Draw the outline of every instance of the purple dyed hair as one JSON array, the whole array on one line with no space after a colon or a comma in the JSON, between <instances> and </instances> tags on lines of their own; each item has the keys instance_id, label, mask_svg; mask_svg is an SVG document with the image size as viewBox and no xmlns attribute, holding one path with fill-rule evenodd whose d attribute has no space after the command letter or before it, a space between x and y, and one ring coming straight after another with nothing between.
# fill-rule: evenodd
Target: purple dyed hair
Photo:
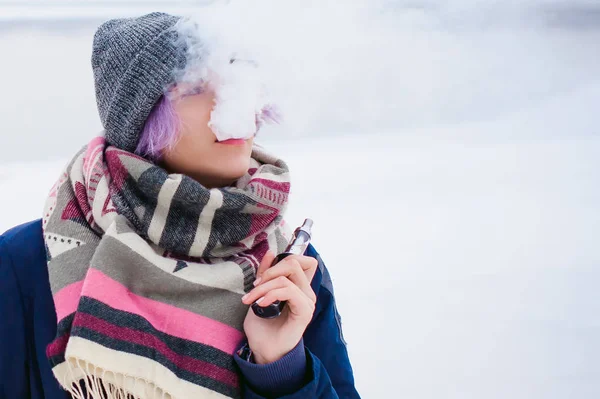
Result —
<instances>
[{"instance_id":1,"label":"purple dyed hair","mask_svg":"<svg viewBox=\"0 0 600 399\"><path fill-rule=\"evenodd\" d=\"M145 123L135 153L136 154L156 162L160 160L165 149L172 147L176 142L179 136L179 131L180 121L170 100L164 94L154 106Z\"/></svg>"},{"instance_id":2,"label":"purple dyed hair","mask_svg":"<svg viewBox=\"0 0 600 399\"><path fill-rule=\"evenodd\" d=\"M140 138L135 154L146 158L154 162L160 161L165 150L173 147L179 137L180 125L180 121L171 101L167 96L163 95L154 106L145 123ZM256 116L257 133L261 126L265 123L280 123L281 119L281 115L277 108L273 105L269 104L262 109Z\"/></svg>"}]
</instances>

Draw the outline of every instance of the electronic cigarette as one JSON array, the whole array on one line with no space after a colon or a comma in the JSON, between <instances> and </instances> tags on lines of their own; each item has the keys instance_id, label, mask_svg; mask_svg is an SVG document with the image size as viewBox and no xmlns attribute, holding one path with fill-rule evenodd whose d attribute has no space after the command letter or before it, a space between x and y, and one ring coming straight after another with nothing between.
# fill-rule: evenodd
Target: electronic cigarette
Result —
<instances>
[{"instance_id":1,"label":"electronic cigarette","mask_svg":"<svg viewBox=\"0 0 600 399\"><path fill-rule=\"evenodd\" d=\"M282 260L291 255L303 255L305 252L311 240L311 231L313 223L312 219L305 219L304 224L296 229L286 249L280 254L276 256L271 266L272 267ZM251 307L256 315L262 318L271 319L279 316L283 310L286 304L286 301L276 301L268 306L262 307L258 303L253 303Z\"/></svg>"}]
</instances>

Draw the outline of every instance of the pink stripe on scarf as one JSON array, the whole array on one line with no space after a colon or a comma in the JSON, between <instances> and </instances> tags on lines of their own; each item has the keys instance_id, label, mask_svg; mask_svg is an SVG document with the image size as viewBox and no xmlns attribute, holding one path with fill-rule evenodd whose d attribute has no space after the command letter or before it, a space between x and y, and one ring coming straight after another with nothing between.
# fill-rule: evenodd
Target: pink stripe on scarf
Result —
<instances>
[{"instance_id":1,"label":"pink stripe on scarf","mask_svg":"<svg viewBox=\"0 0 600 399\"><path fill-rule=\"evenodd\" d=\"M75 318L73 326L84 327L100 333L111 338L136 344L152 348L163 355L178 368L206 376L232 386L237 386L238 380L236 373L213 364L190 357L176 353L154 335L124 327L114 325L104 320L88 314L82 313L78 313Z\"/></svg>"},{"instance_id":2,"label":"pink stripe on scarf","mask_svg":"<svg viewBox=\"0 0 600 399\"><path fill-rule=\"evenodd\" d=\"M57 322L59 323L65 317L71 314L76 311L81 293L83 285L83 281L79 281L69 285L65 287L59 291L53 296L57 317Z\"/></svg>"},{"instance_id":3,"label":"pink stripe on scarf","mask_svg":"<svg viewBox=\"0 0 600 399\"><path fill-rule=\"evenodd\" d=\"M88 145L84 156L83 169L84 177L85 181L88 181L92 171L94 163L91 163L96 161L96 157L99 153L103 151L105 144L105 138L102 136L97 136L90 141Z\"/></svg>"},{"instance_id":4,"label":"pink stripe on scarf","mask_svg":"<svg viewBox=\"0 0 600 399\"><path fill-rule=\"evenodd\" d=\"M253 178L249 184L252 185L261 185L268 188L286 193L286 194L290 192L290 182L279 182L262 178Z\"/></svg>"},{"instance_id":5,"label":"pink stripe on scarf","mask_svg":"<svg viewBox=\"0 0 600 399\"><path fill-rule=\"evenodd\" d=\"M232 355L244 338L243 333L232 327L198 314L134 294L121 284L107 276L98 270L93 268L88 271L82 295L98 300L115 309L138 315L144 318L158 330L170 335L212 346Z\"/></svg>"}]
</instances>

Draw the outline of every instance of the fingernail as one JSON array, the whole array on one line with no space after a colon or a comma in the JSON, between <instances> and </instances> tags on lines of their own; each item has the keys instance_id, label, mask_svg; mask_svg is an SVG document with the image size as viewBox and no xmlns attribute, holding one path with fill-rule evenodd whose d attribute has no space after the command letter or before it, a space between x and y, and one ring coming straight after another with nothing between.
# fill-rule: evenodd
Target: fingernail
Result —
<instances>
[{"instance_id":1,"label":"fingernail","mask_svg":"<svg viewBox=\"0 0 600 399\"><path fill-rule=\"evenodd\" d=\"M255 303L258 304L264 300L264 297L262 297L258 299Z\"/></svg>"},{"instance_id":2,"label":"fingernail","mask_svg":"<svg viewBox=\"0 0 600 399\"><path fill-rule=\"evenodd\" d=\"M259 285L262 280L262 279L263 278L259 277L254 281L253 285L255 286Z\"/></svg>"},{"instance_id":3,"label":"fingernail","mask_svg":"<svg viewBox=\"0 0 600 399\"><path fill-rule=\"evenodd\" d=\"M245 294L242 298L242 301L245 301L249 296L249 294Z\"/></svg>"}]
</instances>

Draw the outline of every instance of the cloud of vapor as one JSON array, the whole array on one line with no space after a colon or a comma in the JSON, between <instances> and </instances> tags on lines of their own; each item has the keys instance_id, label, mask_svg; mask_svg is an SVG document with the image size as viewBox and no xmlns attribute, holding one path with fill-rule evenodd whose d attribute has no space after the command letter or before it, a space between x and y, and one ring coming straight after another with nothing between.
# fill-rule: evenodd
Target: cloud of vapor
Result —
<instances>
[{"instance_id":1,"label":"cloud of vapor","mask_svg":"<svg viewBox=\"0 0 600 399\"><path fill-rule=\"evenodd\" d=\"M354 0L341 3L333 1L266 1L257 2L239 1L218 2L198 10L211 25L251 50L265 72L266 82L286 118L287 133L302 135L312 131L358 132L401 129L455 123L489 121L536 108L549 98L567 94L584 86L599 84L596 72L600 64L600 56L591 50L600 37L600 17L597 28L582 30L567 21L593 11L595 6L589 3L535 0L495 3L472 1L414 1Z\"/></svg>"},{"instance_id":2,"label":"cloud of vapor","mask_svg":"<svg viewBox=\"0 0 600 399\"><path fill-rule=\"evenodd\" d=\"M214 106L209 124L219 141L230 139L244 139L251 138L262 123L271 121L273 108L269 101L265 83L260 73L259 64L248 55L240 45L226 39L222 28L217 30L217 26L210 27L210 13L206 12L195 15L186 15L173 28L177 33L175 46L185 51L186 59L185 65L179 70L174 71L176 86L176 90L168 91L168 95L176 99L182 96L198 94L208 90L214 93Z\"/></svg>"}]
</instances>

